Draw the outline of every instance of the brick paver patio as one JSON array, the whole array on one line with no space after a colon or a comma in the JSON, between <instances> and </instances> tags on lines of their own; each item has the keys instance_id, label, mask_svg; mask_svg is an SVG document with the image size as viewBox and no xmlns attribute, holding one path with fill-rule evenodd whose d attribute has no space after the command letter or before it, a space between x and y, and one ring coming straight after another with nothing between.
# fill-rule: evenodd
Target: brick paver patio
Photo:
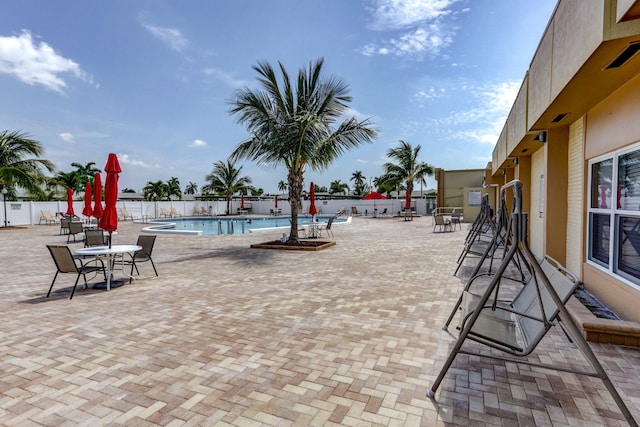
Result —
<instances>
[{"instance_id":1,"label":"brick paver patio","mask_svg":"<svg viewBox=\"0 0 640 427\"><path fill-rule=\"evenodd\" d=\"M248 248L250 244L277 238L282 232L258 233L239 236L158 236L153 256L161 277L155 277L149 263L141 264L141 279L109 292L79 288L72 301L68 299L74 276L61 275L50 299L44 297L56 269L44 245L67 243L56 226L35 226L21 230L0 230L0 425L96 426L110 425L357 426L509 425L627 425L600 380L474 357L459 356L432 402L425 395L455 339L440 329L464 283L452 274L466 233L433 233L430 217L407 222L391 218L354 218L352 225L334 225L336 246L319 252L278 251ZM636 418L640 420L640 352L633 348L601 344L591 344ZM533 357L543 361L587 366L576 348L569 345L560 331L551 331ZM143 225L121 222L114 243L134 243Z\"/></svg>"}]
</instances>

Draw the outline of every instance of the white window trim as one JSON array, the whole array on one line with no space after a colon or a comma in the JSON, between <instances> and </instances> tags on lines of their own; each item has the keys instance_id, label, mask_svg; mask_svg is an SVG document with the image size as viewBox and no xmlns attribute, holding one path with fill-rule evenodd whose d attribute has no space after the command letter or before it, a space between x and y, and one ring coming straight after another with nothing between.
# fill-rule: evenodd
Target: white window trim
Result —
<instances>
[{"instance_id":1,"label":"white window trim","mask_svg":"<svg viewBox=\"0 0 640 427\"><path fill-rule=\"evenodd\" d=\"M589 159L588 163L587 202L587 215L586 222L587 226L586 253L586 263L591 266L603 272L621 282L637 290L640 290L640 282L635 282L617 272L618 255L616 251L618 239L617 216L622 215L627 216L640 217L640 212L621 209L617 209L617 192L614 192L614 184L617 189L618 175L618 161L619 157L634 151L640 151L640 141L623 149L613 151L603 155ZM611 207L606 209L598 207L592 209L592 180L593 164L601 162L610 158L613 162L612 169ZM604 266L597 262L591 260L591 241L592 236L591 213L600 214L607 214L610 216L609 243L609 255L608 266Z\"/></svg>"}]
</instances>

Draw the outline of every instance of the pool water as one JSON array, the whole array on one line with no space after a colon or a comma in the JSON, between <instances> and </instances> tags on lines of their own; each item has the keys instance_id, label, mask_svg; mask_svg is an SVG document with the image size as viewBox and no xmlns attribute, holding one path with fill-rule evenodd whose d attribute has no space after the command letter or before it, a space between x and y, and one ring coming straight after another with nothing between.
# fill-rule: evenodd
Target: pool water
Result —
<instances>
[{"instance_id":1,"label":"pool water","mask_svg":"<svg viewBox=\"0 0 640 427\"><path fill-rule=\"evenodd\" d=\"M236 234L246 234L261 229L286 228L290 228L290 217L286 216L278 216L276 217L238 218L179 218L171 219L170 222L175 225L171 229L178 231L201 231L203 235ZM301 225L310 221L310 217L306 216L302 217L298 217L298 224ZM327 222L330 217L318 217L318 222ZM334 223L341 222L346 222L346 219L335 218Z\"/></svg>"}]
</instances>

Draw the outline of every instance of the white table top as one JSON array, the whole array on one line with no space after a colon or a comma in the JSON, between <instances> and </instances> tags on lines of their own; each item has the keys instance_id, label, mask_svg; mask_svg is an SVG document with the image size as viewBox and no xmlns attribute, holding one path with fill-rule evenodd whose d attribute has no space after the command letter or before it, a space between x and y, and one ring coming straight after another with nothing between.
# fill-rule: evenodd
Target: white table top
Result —
<instances>
[{"instance_id":1,"label":"white table top","mask_svg":"<svg viewBox=\"0 0 640 427\"><path fill-rule=\"evenodd\" d=\"M108 246L99 246L77 249L74 253L81 255L105 255L136 252L142 249L142 247L138 245L112 245L110 249Z\"/></svg>"}]
</instances>

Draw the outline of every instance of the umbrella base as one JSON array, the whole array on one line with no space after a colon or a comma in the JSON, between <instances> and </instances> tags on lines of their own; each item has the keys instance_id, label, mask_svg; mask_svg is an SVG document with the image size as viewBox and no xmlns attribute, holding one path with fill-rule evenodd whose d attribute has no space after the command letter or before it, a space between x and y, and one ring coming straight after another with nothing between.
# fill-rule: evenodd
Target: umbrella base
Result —
<instances>
[{"instance_id":1,"label":"umbrella base","mask_svg":"<svg viewBox=\"0 0 640 427\"><path fill-rule=\"evenodd\" d=\"M110 287L111 289L123 286L125 281L121 280L114 280L112 279L110 283ZM94 284L92 288L95 289L102 290L106 290L107 288L107 282L101 282Z\"/></svg>"}]
</instances>

